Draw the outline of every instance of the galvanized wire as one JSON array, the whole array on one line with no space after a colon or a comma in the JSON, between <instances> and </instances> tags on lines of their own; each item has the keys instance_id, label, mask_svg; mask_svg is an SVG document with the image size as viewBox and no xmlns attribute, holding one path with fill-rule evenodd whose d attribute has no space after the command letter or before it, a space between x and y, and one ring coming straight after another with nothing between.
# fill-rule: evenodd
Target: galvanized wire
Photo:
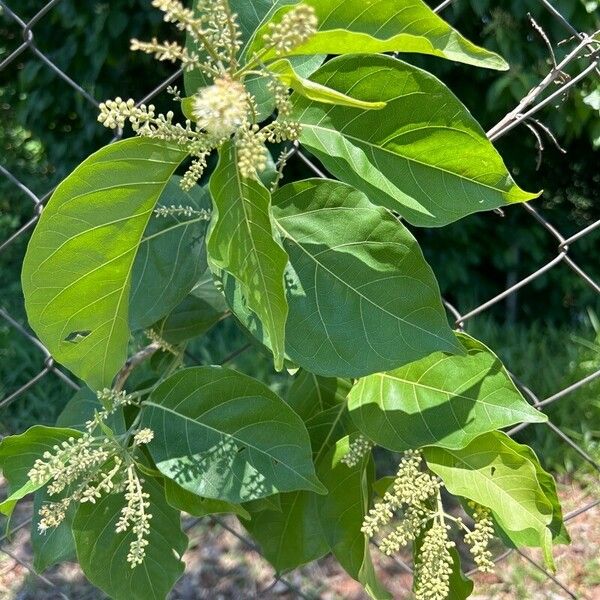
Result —
<instances>
[{"instance_id":1,"label":"galvanized wire","mask_svg":"<svg viewBox=\"0 0 600 600\"><path fill-rule=\"evenodd\" d=\"M578 42L574 49L533 88L512 111L487 133L494 142L521 124L532 125L527 120L599 70L600 46L593 36L596 32L580 32L547 0L529 0L532 4L538 1L565 30L565 34L575 37ZM563 236L542 213L530 203L520 205L557 243L555 256L550 256L538 269L477 306L461 310L445 301L445 305L455 321L455 328L463 329L469 321L563 263L600 296L600 285L569 256L571 247L600 227L600 220L567 237ZM0 11L12 24L13 29L21 34L22 42L0 62L0 72L28 54L38 59L59 78L63 81L66 90L81 97L96 109L100 101L87 91L36 46L35 26L63 0L50 0L28 21L19 16L18 1L10 8L8 0L0 0ZM24 393L46 377L57 377L74 389L80 386L56 364L48 351L26 326L20 323L0 304L0 317L17 335L22 336L42 353L38 372L19 388L11 391L0 400L0 410L24 397ZM53 190L41 195L34 193L28 183L20 180L0 163L0 174L32 203L32 216L5 240L0 240L0 255L17 240L27 236L33 228ZM539 398L515 376L515 381L535 408L541 410L600 378L600 370L589 375L546 398ZM10 535L29 524L30 518L22 522L0 538L0 550L27 569L46 585L55 588L56 596L68 600L68 596L44 575L35 573L32 566L8 549L5 544ZM522 550L508 550L496 558L497 563L517 552L571 598L577 598L576 593L560 580L560 575L552 574ZM560 441L572 448L599 472L600 466L585 450L549 420L546 425ZM309 167L317 177L327 177L318 165L295 144L290 151L287 158L296 157ZM271 584L258 595L264 595L279 581L296 597L309 600L314 597L286 579L276 576ZM254 543L219 517L209 517L209 521L227 530L253 551L261 552ZM136 104L147 103L180 78L180 69L142 97ZM565 520L570 520L598 507L600 500L596 500L566 515ZM573 63L586 63L575 76L561 82L560 77ZM454 0L446 0L434 9L439 13L452 4ZM229 360L248 349L251 345L245 345L224 360ZM406 571L411 572L411 566L398 559L398 564ZM509 433L513 435L529 425L525 424L513 428ZM550 85L559 87L552 92L546 93ZM202 521L198 518L189 527Z\"/></svg>"}]
</instances>

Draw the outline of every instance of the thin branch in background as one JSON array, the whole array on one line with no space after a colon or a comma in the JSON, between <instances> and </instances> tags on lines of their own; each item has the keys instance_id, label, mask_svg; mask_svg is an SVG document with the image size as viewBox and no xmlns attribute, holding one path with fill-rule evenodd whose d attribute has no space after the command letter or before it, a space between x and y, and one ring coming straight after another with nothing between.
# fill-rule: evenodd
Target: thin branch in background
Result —
<instances>
[{"instance_id":1,"label":"thin branch in background","mask_svg":"<svg viewBox=\"0 0 600 600\"><path fill-rule=\"evenodd\" d=\"M536 140L536 148L537 152L536 163L536 171L540 171L539 170L541 166L544 147L542 139L539 133L532 123L525 121L524 124L533 134Z\"/></svg>"},{"instance_id":2,"label":"thin branch in background","mask_svg":"<svg viewBox=\"0 0 600 600\"><path fill-rule=\"evenodd\" d=\"M554 68L557 69L557 63L555 54L551 43L547 35L541 26L536 22L531 13L527 13L527 15L533 28L536 30L545 43L548 49L552 62Z\"/></svg>"}]
</instances>

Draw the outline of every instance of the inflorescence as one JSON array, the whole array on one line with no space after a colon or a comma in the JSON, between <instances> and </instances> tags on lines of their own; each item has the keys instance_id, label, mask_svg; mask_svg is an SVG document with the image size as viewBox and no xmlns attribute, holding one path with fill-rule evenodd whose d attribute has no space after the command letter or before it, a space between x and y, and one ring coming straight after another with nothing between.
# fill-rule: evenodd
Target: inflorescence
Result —
<instances>
[{"instance_id":1,"label":"inflorescence","mask_svg":"<svg viewBox=\"0 0 600 600\"><path fill-rule=\"evenodd\" d=\"M128 122L137 135L172 143L185 149L193 159L181 182L182 189L189 190L196 184L206 168L208 155L229 140L233 139L236 159L241 176L245 178L255 178L266 168L268 155L264 144L298 140L301 125L290 118L291 108L288 89L265 65L263 58L271 50L277 57L291 51L305 42L317 31L317 19L313 8L300 3L286 12L279 23L271 24L263 37L264 47L241 65L241 33L236 13L232 13L227 0L206 0L197 2L194 12L177 0L153 0L152 5L164 13L164 20L173 24L194 42L185 47L175 42L160 42L155 38L148 42L132 39L131 49L153 55L159 61L179 62L184 71L198 71L210 84L197 90L191 99L188 116L183 125L173 121L175 113L157 114L154 105L137 104L132 100L117 98L100 104L99 122L111 129L122 129ZM262 129L257 122L257 109L255 99L246 89L244 81L247 76L259 76L267 81L267 87L273 95L277 117ZM178 90L170 88L175 100L182 102Z\"/></svg>"},{"instance_id":2,"label":"inflorescence","mask_svg":"<svg viewBox=\"0 0 600 600\"><path fill-rule=\"evenodd\" d=\"M84 431L80 437L71 437L44 453L41 459L37 459L27 475L34 485L46 486L47 495L58 499L43 504L39 511L38 531L43 533L60 525L66 518L70 508L79 503L89 503L94 504L104 496L110 494L123 494L125 503L115 529L116 533L131 531L133 536L127 559L132 568L143 562L150 528L149 497L143 488L144 480L138 476L133 455L136 448L151 441L154 433L146 427L133 433L132 442L129 446L113 436L97 434L110 431L107 421L116 411L135 402L132 396L123 392L106 389L96 394L104 409L95 412L94 417L86 422Z\"/></svg>"},{"instance_id":3,"label":"inflorescence","mask_svg":"<svg viewBox=\"0 0 600 600\"><path fill-rule=\"evenodd\" d=\"M473 512L474 526L472 530L465 525L460 517L455 517L444 512L441 497L442 481L423 467L422 453L410 449L401 459L395 479L381 501L376 503L365 517L362 530L369 538L381 533L380 548L386 555L392 555L408 544L420 540L415 567L415 599L420 600L445 600L448 596L453 560L450 550L456 545L449 537L452 522L467 534L463 536L480 571L489 572L493 569L492 555L488 547L494 531L490 510L472 502L468 503Z\"/></svg>"}]
</instances>

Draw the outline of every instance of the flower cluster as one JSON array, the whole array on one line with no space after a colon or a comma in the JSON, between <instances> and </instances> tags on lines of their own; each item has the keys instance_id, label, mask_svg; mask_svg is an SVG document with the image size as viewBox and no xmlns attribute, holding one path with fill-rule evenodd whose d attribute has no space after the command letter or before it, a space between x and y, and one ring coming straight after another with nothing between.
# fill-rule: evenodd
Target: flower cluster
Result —
<instances>
[{"instance_id":1,"label":"flower cluster","mask_svg":"<svg viewBox=\"0 0 600 600\"><path fill-rule=\"evenodd\" d=\"M354 467L373 449L373 443L362 435L360 435L351 442L347 453L341 460L342 463L349 467Z\"/></svg>"},{"instance_id":2,"label":"flower cluster","mask_svg":"<svg viewBox=\"0 0 600 600\"><path fill-rule=\"evenodd\" d=\"M472 530L466 527L461 518L445 513L441 497L442 481L423 468L423 459L420 452L412 450L405 453L400 462L396 477L380 502L376 503L364 518L362 531L371 538L378 533L382 534L380 549L387 555L393 554L422 535L422 539L415 566L415 599L420 600L443 600L448 597L453 560L449 550L455 545L449 538L450 526L447 522L452 522L467 533L464 537L480 571L489 572L493 569L492 555L488 546L494 532L490 511L485 507L471 503L475 524Z\"/></svg>"},{"instance_id":3,"label":"flower cluster","mask_svg":"<svg viewBox=\"0 0 600 600\"><path fill-rule=\"evenodd\" d=\"M196 210L189 206L180 205L159 206L153 211L154 216L166 218L171 217L175 217L194 218L198 220L210 220L210 212L204 209Z\"/></svg>"},{"instance_id":4,"label":"flower cluster","mask_svg":"<svg viewBox=\"0 0 600 600\"><path fill-rule=\"evenodd\" d=\"M278 55L287 54L305 42L317 32L318 21L313 7L304 4L300 4L295 6L288 12L283 17L279 23L271 23L269 27L269 31L264 37L265 46L273 48Z\"/></svg>"},{"instance_id":5,"label":"flower cluster","mask_svg":"<svg viewBox=\"0 0 600 600\"><path fill-rule=\"evenodd\" d=\"M178 145L193 158L181 181L181 187L185 190L191 189L203 175L209 154L231 138L235 146L239 172L243 178L256 178L266 168L268 156L265 142L277 143L297 140L300 134L300 124L290 119L291 110L288 88L262 63L262 58L270 48L278 54L286 53L303 43L316 32L317 22L314 9L303 4L296 5L287 12L279 23L272 25L264 38L265 47L244 65L240 65L241 34L237 16L231 11L227 0L200 0L195 3L195 10L187 9L179 0L153 0L152 5L164 12L164 19L186 33L193 43L185 47L175 42L161 42L155 38L148 42L132 39L130 49L152 54L159 61L180 62L184 70L201 72L211 84L199 89L190 99L182 99L178 91L171 88L174 99L183 103L187 118L183 124L174 122L174 113L157 114L154 105L136 104L132 99L124 100L118 97L101 104L98 121L108 128L121 130L128 122L137 135ZM246 77L258 75L265 77L277 111L277 118L261 129L257 122L256 99L247 91L244 81Z\"/></svg>"},{"instance_id":6,"label":"flower cluster","mask_svg":"<svg viewBox=\"0 0 600 600\"><path fill-rule=\"evenodd\" d=\"M419 558L415 565L415 584L414 588L415 600L444 600L448 597L450 590L449 580L452 573L453 560L449 550L456 544L448 539L449 525L436 521L424 534L419 553Z\"/></svg>"},{"instance_id":7,"label":"flower cluster","mask_svg":"<svg viewBox=\"0 0 600 600\"><path fill-rule=\"evenodd\" d=\"M220 77L215 80L213 85L201 89L199 93L193 99L193 114L199 127L215 138L220 139L228 138L247 122L250 105L249 97L243 84L228 77Z\"/></svg>"},{"instance_id":8,"label":"flower cluster","mask_svg":"<svg viewBox=\"0 0 600 600\"><path fill-rule=\"evenodd\" d=\"M176 348L161 337L160 334L153 329L149 329L144 332L147 338L153 343L161 350L164 352L169 353L174 355L178 355L178 352Z\"/></svg>"},{"instance_id":9,"label":"flower cluster","mask_svg":"<svg viewBox=\"0 0 600 600\"><path fill-rule=\"evenodd\" d=\"M489 549L489 543L494 535L494 528L489 509L473 502L469 502L469 506L473 511L474 527L472 531L466 534L464 538L466 543L470 545L470 551L477 566L480 571L491 573L494 569L494 564L492 560L492 554Z\"/></svg>"},{"instance_id":10,"label":"flower cluster","mask_svg":"<svg viewBox=\"0 0 600 600\"><path fill-rule=\"evenodd\" d=\"M127 468L125 488L125 495L126 505L122 508L120 517L115 528L116 533L122 533L131 529L134 538L130 545L127 560L133 568L143 563L148 542L147 538L150 532L150 522L152 515L147 511L150 505L148 493L143 490L143 480L139 478L133 464Z\"/></svg>"},{"instance_id":11,"label":"flower cluster","mask_svg":"<svg viewBox=\"0 0 600 600\"><path fill-rule=\"evenodd\" d=\"M105 389L97 394L103 408L95 412L94 417L86 422L86 431L78 437L71 437L42 454L42 458L37 459L28 473L29 480L37 486L46 485L47 495L58 499L43 504L39 511L38 530L42 533L61 524L66 518L70 507L78 503L95 503L105 495L115 493L124 493L125 505L116 528L116 534L130 530L134 536L127 559L133 569L144 560L150 521L148 495L142 488L143 480L138 477L132 452L136 447L151 442L154 434L150 429L144 428L133 433L133 443L129 447L115 437L99 437L95 435L98 429L110 432L105 425L107 419L118 409L134 403L133 396L121 391Z\"/></svg>"},{"instance_id":12,"label":"flower cluster","mask_svg":"<svg viewBox=\"0 0 600 600\"><path fill-rule=\"evenodd\" d=\"M399 468L391 488L385 494L381 502L376 503L365 518L362 527L362 531L371 537L391 523L396 513L401 510L404 515L399 525L390 533L384 537L381 544L384 552L391 554L410 541L414 540L427 523L428 515L432 514L431 504L433 499L437 496L442 485L439 479L427 472L421 470L422 456L418 451L411 450L406 452L400 462Z\"/></svg>"}]
</instances>

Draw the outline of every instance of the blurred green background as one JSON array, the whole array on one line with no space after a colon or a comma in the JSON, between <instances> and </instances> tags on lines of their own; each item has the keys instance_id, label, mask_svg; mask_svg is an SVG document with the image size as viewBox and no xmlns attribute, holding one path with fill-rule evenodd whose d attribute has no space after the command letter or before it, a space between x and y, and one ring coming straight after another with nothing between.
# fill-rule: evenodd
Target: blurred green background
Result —
<instances>
[{"instance_id":1,"label":"blurred green background","mask_svg":"<svg viewBox=\"0 0 600 600\"><path fill-rule=\"evenodd\" d=\"M515 375L542 399L600 369L599 297L565 265L559 265L517 293L467 323L467 330L494 348ZM108 132L96 123L96 109L28 50L0 74L0 163L40 196L47 192L89 153L111 140ZM173 29L166 26L147 0L116 0L88 3L62 0L33 27L38 49L98 101L114 96L141 98L173 72L175 67L129 51L129 38L173 37ZM526 16L530 12L551 40L558 59L572 44L557 45L570 35L536 0L458 0L442 14L470 39L502 54L511 63L511 71L500 73L453 65L430 57L409 57L443 79L487 130L512 108L551 69L549 50ZM556 228L568 237L600 218L600 82L592 76L538 115L568 153L564 156L546 136L540 167L535 138L523 126L513 131L497 145L521 187L545 192L536 205ZM445 297L464 313L531 273L556 256L557 242L520 207L513 207L501 217L492 213L472 216L443 229L414 231L437 275ZM547 408L551 420L594 456L600 457L600 378ZM50 374L1 413L0 434L21 430L35 423L52 423L73 391ZM39 372L42 353L0 319L0 400ZM22 235L0 255L0 306L25 323L19 280L20 266L28 238ZM248 341L230 318L190 346L190 355L201 362L218 362ZM542 454L545 465L555 470L576 472L583 462L544 426L526 428L521 437ZM4 240L33 216L31 200L0 175L0 240ZM593 32L600 29L600 4L593 0L557 0L553 3L579 31ZM245 352L231 363L242 370L269 382L281 392L289 383L289 377L273 374L269 359L259 352ZM596 281L600 281L599 229L575 243L569 253ZM0 61L22 42L20 28L0 10ZM26 21L45 4L37 0L18 0L8 4ZM307 173L297 161L289 169L287 177L304 177ZM155 104L168 102L164 94Z\"/></svg>"}]
</instances>

